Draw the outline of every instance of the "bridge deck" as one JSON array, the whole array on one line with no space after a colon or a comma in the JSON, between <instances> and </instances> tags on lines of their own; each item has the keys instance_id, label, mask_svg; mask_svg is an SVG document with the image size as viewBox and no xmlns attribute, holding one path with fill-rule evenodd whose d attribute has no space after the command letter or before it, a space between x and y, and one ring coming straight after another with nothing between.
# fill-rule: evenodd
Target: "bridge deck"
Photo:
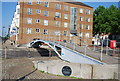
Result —
<instances>
[{"instance_id":1,"label":"bridge deck","mask_svg":"<svg viewBox=\"0 0 120 81\"><path fill-rule=\"evenodd\" d=\"M76 51L80 53L85 54L85 48L77 45L76 44L74 49L74 44L66 43L66 44L62 42L54 42L63 46L67 46L66 47ZM109 64L118 64L118 59L115 58L108 55L102 54L102 62ZM86 48L86 55L98 60L100 60L101 54L98 52L93 51L90 49Z\"/></svg>"}]
</instances>

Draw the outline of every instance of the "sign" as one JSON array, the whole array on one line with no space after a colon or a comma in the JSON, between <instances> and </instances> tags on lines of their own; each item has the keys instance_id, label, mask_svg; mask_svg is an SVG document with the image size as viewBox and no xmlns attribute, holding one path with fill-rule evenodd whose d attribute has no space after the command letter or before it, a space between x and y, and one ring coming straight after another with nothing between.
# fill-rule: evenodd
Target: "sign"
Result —
<instances>
[{"instance_id":1,"label":"sign","mask_svg":"<svg viewBox=\"0 0 120 81\"><path fill-rule=\"evenodd\" d=\"M69 66L65 66L62 68L62 72L64 76L70 76L72 72L71 68Z\"/></svg>"},{"instance_id":2,"label":"sign","mask_svg":"<svg viewBox=\"0 0 120 81\"><path fill-rule=\"evenodd\" d=\"M111 40L110 43L110 48L115 49L116 49L116 40Z\"/></svg>"},{"instance_id":3,"label":"sign","mask_svg":"<svg viewBox=\"0 0 120 81\"><path fill-rule=\"evenodd\" d=\"M65 55L63 52L62 55Z\"/></svg>"}]
</instances>

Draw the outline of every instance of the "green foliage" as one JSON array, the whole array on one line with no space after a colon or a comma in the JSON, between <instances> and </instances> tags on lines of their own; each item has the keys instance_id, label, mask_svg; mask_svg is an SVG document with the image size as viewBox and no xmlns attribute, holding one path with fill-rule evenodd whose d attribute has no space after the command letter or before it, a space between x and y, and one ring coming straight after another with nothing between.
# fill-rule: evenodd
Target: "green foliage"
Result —
<instances>
[{"instance_id":1,"label":"green foliage","mask_svg":"<svg viewBox=\"0 0 120 81\"><path fill-rule=\"evenodd\" d=\"M45 73L45 71L39 70L41 73Z\"/></svg>"},{"instance_id":2,"label":"green foliage","mask_svg":"<svg viewBox=\"0 0 120 81\"><path fill-rule=\"evenodd\" d=\"M9 38L9 37L8 33L5 37L2 38L6 40Z\"/></svg>"},{"instance_id":3,"label":"green foliage","mask_svg":"<svg viewBox=\"0 0 120 81\"><path fill-rule=\"evenodd\" d=\"M113 5L112 5L108 8L103 7L105 6L100 6L94 11L93 24L94 24L93 28L93 32L94 34L99 33L107 33L116 34L120 33L120 10L116 7Z\"/></svg>"},{"instance_id":4,"label":"green foliage","mask_svg":"<svg viewBox=\"0 0 120 81\"><path fill-rule=\"evenodd\" d=\"M75 79L83 79L81 78L72 76L68 76L58 75L56 76L65 77L69 77Z\"/></svg>"}]
</instances>

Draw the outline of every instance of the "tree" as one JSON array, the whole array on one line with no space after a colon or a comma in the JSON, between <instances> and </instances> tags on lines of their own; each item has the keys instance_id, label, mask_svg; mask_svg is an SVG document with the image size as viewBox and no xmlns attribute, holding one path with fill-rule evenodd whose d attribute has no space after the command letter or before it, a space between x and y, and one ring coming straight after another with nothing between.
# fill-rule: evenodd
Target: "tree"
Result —
<instances>
[{"instance_id":1,"label":"tree","mask_svg":"<svg viewBox=\"0 0 120 81\"><path fill-rule=\"evenodd\" d=\"M112 5L108 8L103 7L105 6L100 6L96 9L95 9L94 13L93 22L94 26L93 24L93 32L94 34L98 33L102 33L107 34L107 33L116 34L120 33L120 19L119 21L120 17L120 13L119 15L120 11L117 7L116 7L113 5Z\"/></svg>"}]
</instances>

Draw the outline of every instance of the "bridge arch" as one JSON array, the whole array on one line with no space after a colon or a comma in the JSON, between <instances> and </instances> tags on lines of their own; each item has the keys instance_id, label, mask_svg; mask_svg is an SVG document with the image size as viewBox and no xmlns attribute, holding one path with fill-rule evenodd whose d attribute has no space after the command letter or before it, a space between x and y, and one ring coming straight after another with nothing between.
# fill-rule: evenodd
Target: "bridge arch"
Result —
<instances>
[{"instance_id":1,"label":"bridge arch","mask_svg":"<svg viewBox=\"0 0 120 81\"><path fill-rule=\"evenodd\" d=\"M65 61L76 63L80 63L91 64L106 64L98 60L88 56L84 54L83 54L71 49L70 48L60 44L56 42L49 41L43 40L34 40L36 41L32 41L31 46L35 43L40 42L42 42L46 44L50 47L55 51L59 58ZM58 52L58 49L61 49L61 52Z\"/></svg>"},{"instance_id":2,"label":"bridge arch","mask_svg":"<svg viewBox=\"0 0 120 81\"><path fill-rule=\"evenodd\" d=\"M30 43L30 47L33 47L38 48L42 45L46 44L55 51L55 52L61 59L61 48L57 46L54 45L54 44L46 42L42 40L35 40Z\"/></svg>"}]
</instances>

